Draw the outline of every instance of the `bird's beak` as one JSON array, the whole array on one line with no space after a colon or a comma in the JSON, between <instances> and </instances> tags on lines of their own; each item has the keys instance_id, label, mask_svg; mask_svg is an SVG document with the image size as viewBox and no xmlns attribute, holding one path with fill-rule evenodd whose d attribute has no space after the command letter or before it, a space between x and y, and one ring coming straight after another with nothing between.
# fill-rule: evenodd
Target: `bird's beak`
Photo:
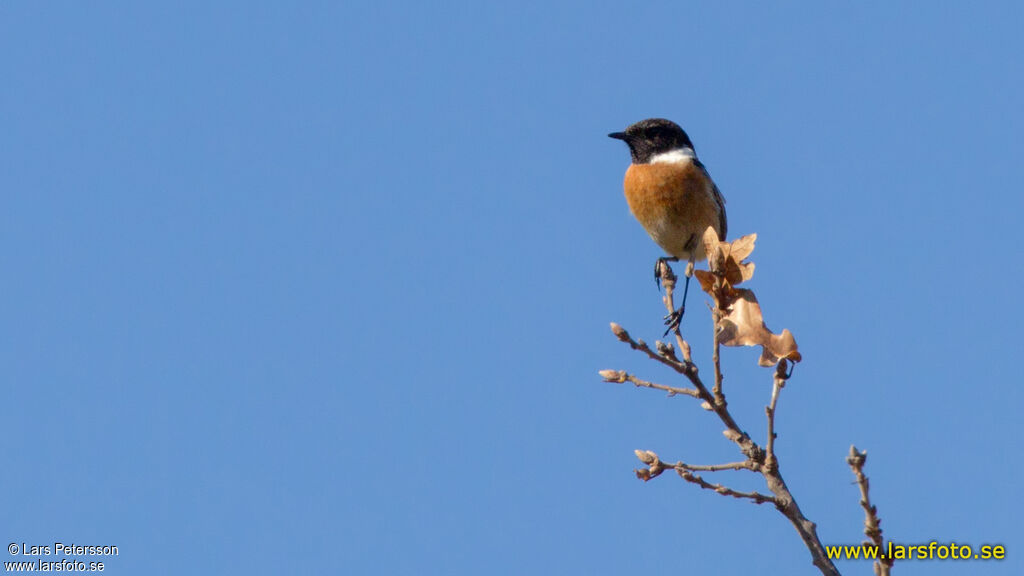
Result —
<instances>
[{"instance_id":1,"label":"bird's beak","mask_svg":"<svg viewBox=\"0 0 1024 576\"><path fill-rule=\"evenodd\" d=\"M627 140L627 134L624 132L616 132L608 134L608 137L615 139L623 140L623 141Z\"/></svg>"}]
</instances>

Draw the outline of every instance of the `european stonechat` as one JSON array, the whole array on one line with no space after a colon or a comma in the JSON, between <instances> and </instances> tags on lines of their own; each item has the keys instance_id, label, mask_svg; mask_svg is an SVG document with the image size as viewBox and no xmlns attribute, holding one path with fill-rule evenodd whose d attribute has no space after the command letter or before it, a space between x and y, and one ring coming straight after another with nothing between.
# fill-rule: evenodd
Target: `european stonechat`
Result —
<instances>
[{"instance_id":1,"label":"european stonechat","mask_svg":"<svg viewBox=\"0 0 1024 576\"><path fill-rule=\"evenodd\" d=\"M708 226L713 226L720 239L724 240L727 232L725 201L704 165L697 159L693 144L684 130L672 121L655 118L641 121L631 125L623 132L610 133L609 137L625 141L630 150L632 162L625 174L624 191L631 212L652 238L670 257L659 258L655 266L655 281L660 282L660 261L687 261L686 278L682 306L666 318L669 329L666 334L677 326L685 310L686 294L695 263L706 258L702 237Z\"/></svg>"}]
</instances>

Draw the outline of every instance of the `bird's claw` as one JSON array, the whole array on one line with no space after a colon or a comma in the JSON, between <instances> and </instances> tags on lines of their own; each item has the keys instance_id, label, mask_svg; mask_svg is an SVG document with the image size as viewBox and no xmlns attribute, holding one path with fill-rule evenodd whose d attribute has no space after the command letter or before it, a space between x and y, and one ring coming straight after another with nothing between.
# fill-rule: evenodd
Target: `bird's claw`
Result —
<instances>
[{"instance_id":1,"label":"bird's claw","mask_svg":"<svg viewBox=\"0 0 1024 576\"><path fill-rule=\"evenodd\" d=\"M664 318L667 328L663 336L664 338L670 333L678 329L685 311L685 305L665 316Z\"/></svg>"},{"instance_id":2,"label":"bird's claw","mask_svg":"<svg viewBox=\"0 0 1024 576\"><path fill-rule=\"evenodd\" d=\"M661 257L656 260L654 267L654 276L656 284L660 292L661 288L662 270L662 265L668 262L675 262L679 259L675 257Z\"/></svg>"}]
</instances>

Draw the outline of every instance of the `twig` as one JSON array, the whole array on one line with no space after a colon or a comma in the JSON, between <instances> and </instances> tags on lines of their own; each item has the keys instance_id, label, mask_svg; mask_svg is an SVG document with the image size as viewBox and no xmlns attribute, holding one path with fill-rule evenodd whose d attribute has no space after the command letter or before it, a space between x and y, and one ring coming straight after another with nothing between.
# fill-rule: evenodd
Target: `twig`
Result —
<instances>
[{"instance_id":1,"label":"twig","mask_svg":"<svg viewBox=\"0 0 1024 576\"><path fill-rule=\"evenodd\" d=\"M770 470L777 469L778 464L774 454L774 443L776 436L774 429L774 423L777 403L781 390L785 384L787 360L783 359L778 364L773 381L773 386L770 404L765 408L767 419L766 460L766 465Z\"/></svg>"},{"instance_id":2,"label":"twig","mask_svg":"<svg viewBox=\"0 0 1024 576\"><path fill-rule=\"evenodd\" d=\"M663 302L670 315L675 313L675 309L673 296L677 278L672 269L665 260L659 260L661 282L665 292L663 298ZM682 353L684 360L688 363L692 362L691 350L689 345L683 338L681 334L681 321L675 327L673 331L679 348Z\"/></svg>"},{"instance_id":3,"label":"twig","mask_svg":"<svg viewBox=\"0 0 1024 576\"><path fill-rule=\"evenodd\" d=\"M720 356L720 334L719 329L722 313L719 303L719 298L716 296L713 300L715 305L712 307L713 349L712 361L713 360L715 382L712 391L715 406L717 406L726 413L728 404L722 387L723 381L723 374L721 369ZM720 285L720 279L716 279L716 286Z\"/></svg>"},{"instance_id":4,"label":"twig","mask_svg":"<svg viewBox=\"0 0 1024 576\"><path fill-rule=\"evenodd\" d=\"M677 470L700 471L707 471L711 472L733 470L742 470L759 471L760 465L749 460L745 461L714 465L692 465L681 462L677 462L671 466Z\"/></svg>"},{"instance_id":5,"label":"twig","mask_svg":"<svg viewBox=\"0 0 1024 576\"><path fill-rule=\"evenodd\" d=\"M687 395L692 397L699 398L700 394L697 390L693 389L673 387L669 386L642 380L625 371L607 370L603 370L599 372L605 382L623 383L630 382L639 387L643 387L667 391L669 396L682 395Z\"/></svg>"},{"instance_id":6,"label":"twig","mask_svg":"<svg viewBox=\"0 0 1024 576\"><path fill-rule=\"evenodd\" d=\"M715 383L712 391L717 403L725 405L726 401L722 387L723 379L720 360L720 340L719 327L722 315L721 311L718 307L717 303L717 299L715 299L716 304L711 308L713 323L713 352L712 359L714 367L715 379Z\"/></svg>"},{"instance_id":7,"label":"twig","mask_svg":"<svg viewBox=\"0 0 1024 576\"><path fill-rule=\"evenodd\" d=\"M851 446L847 462L854 473L861 492L860 506L865 510L865 534L873 545L877 547L880 553L878 558L873 565L874 573L878 576L888 576L895 559L884 556L881 552L885 550L883 534L880 526L881 520L878 516L876 507L871 504L869 494L869 480L863 472L863 468L866 462L867 452L858 451L855 446Z\"/></svg>"},{"instance_id":8,"label":"twig","mask_svg":"<svg viewBox=\"0 0 1024 576\"><path fill-rule=\"evenodd\" d=\"M642 351L651 358L671 368L680 374L687 375L691 371L696 371L696 366L690 362L683 362L671 356L661 355L655 352L642 340L634 340L625 329L616 323L611 323L611 330L619 340L630 345L632 349Z\"/></svg>"},{"instance_id":9,"label":"twig","mask_svg":"<svg viewBox=\"0 0 1024 576\"><path fill-rule=\"evenodd\" d=\"M643 463L648 465L647 469L636 470L637 476L646 481L658 476L666 470L673 469L679 472L690 472L699 471L714 472L739 470L760 471L760 465L754 461L748 460L723 464L705 465L693 465L678 461L673 464L662 462L656 453L648 450L635 450L635 454Z\"/></svg>"},{"instance_id":10,"label":"twig","mask_svg":"<svg viewBox=\"0 0 1024 576\"><path fill-rule=\"evenodd\" d=\"M755 504L762 504L766 502L770 502L778 506L778 501L774 497L761 494L757 492L740 492L719 484L713 484L706 481L698 475L692 473L686 470L678 469L677 471L680 476L687 481L698 485L702 488L712 490L720 494L737 498L752 500Z\"/></svg>"}]
</instances>

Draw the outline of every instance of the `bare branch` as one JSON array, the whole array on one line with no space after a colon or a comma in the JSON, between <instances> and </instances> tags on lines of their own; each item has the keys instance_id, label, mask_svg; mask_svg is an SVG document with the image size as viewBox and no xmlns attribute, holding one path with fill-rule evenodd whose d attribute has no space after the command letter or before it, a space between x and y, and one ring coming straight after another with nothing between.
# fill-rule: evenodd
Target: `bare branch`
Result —
<instances>
[{"instance_id":1,"label":"bare branch","mask_svg":"<svg viewBox=\"0 0 1024 576\"><path fill-rule=\"evenodd\" d=\"M706 481L698 475L684 469L677 469L678 474L687 481L698 485L702 488L712 490L725 496L730 496L742 499L749 499L757 504L762 504L768 502L778 505L777 501L774 497L761 494L757 492L745 492L737 491L720 484L713 484Z\"/></svg>"},{"instance_id":2,"label":"bare branch","mask_svg":"<svg viewBox=\"0 0 1024 576\"><path fill-rule=\"evenodd\" d=\"M646 482L660 475L667 470L674 469L683 478L706 489L711 489L721 494L741 498L751 499L758 504L769 502L777 504L774 498L754 492L740 492L720 484L713 484L706 481L698 475L693 474L694 471L706 471L711 472L741 470L760 471L760 465L750 460L716 465L691 465L679 461L673 464L663 463L655 452L644 450L636 450L635 454L643 463L647 464L647 468L638 469L634 471L638 478Z\"/></svg>"},{"instance_id":3,"label":"bare branch","mask_svg":"<svg viewBox=\"0 0 1024 576\"><path fill-rule=\"evenodd\" d=\"M816 525L804 516L781 475L775 452L775 415L780 392L790 375L786 370L788 363L785 357L778 357L770 404L765 408L768 421L766 449L762 449L739 426L729 411L722 388L720 353L719 325L735 291L730 285L750 278L754 265L728 261L728 251L721 247L709 261L715 260L709 272L699 273L702 287L714 300L712 311L714 343L713 362L715 367L714 388L710 391L699 376L697 366L692 362L689 346L676 328L676 341L684 360L677 358L671 345L659 343L655 352L642 341L633 340L620 325L612 323L612 330L618 339L686 377L694 388L676 388L640 380L623 371L602 371L601 375L609 382L632 382L636 385L689 395L702 401L702 406L714 412L725 426L724 435L738 446L747 459L741 462L713 465L665 464L651 451L636 451L637 456L648 466L635 471L638 477L646 481L658 476L667 470L673 469L686 481L721 494L760 503L772 503L793 525L811 554L814 565L826 576L838 576L839 572L829 558L816 533ZM763 476L772 495L738 491L723 485L708 482L693 472L715 472L742 469L755 471ZM663 301L670 313L675 309L671 296L677 280L667 263L661 262L661 274L666 291ZM752 240L747 240L748 246L739 251L745 256L752 247ZM800 359L794 348L787 356Z\"/></svg>"},{"instance_id":4,"label":"bare branch","mask_svg":"<svg viewBox=\"0 0 1024 576\"><path fill-rule=\"evenodd\" d=\"M700 379L696 365L689 361L681 362L670 356L656 353L650 349L646 342L634 340L625 329L616 323L611 323L612 331L620 341L627 343L634 349L642 351L649 357L673 369L688 378L698 392L698 398L704 401L726 426L730 439L737 443L746 456L760 462L762 451L738 425L728 411L726 406L718 404L711 393Z\"/></svg>"},{"instance_id":5,"label":"bare branch","mask_svg":"<svg viewBox=\"0 0 1024 576\"><path fill-rule=\"evenodd\" d=\"M699 392L694 389L673 387L665 385L644 381L625 371L607 370L602 370L598 372L606 382L621 383L630 382L634 384L638 387L643 387L667 391L669 396L682 395L687 395L692 397L699 398L700 396Z\"/></svg>"},{"instance_id":6,"label":"bare branch","mask_svg":"<svg viewBox=\"0 0 1024 576\"><path fill-rule=\"evenodd\" d=\"M713 393L716 401L724 405L725 401L724 393L722 388L723 378L723 374L721 370L720 353L719 323L721 318L721 313L716 306L712 308L713 326L713 354L712 358L714 366L715 382L713 389Z\"/></svg>"},{"instance_id":7,"label":"bare branch","mask_svg":"<svg viewBox=\"0 0 1024 576\"><path fill-rule=\"evenodd\" d=\"M648 450L635 450L635 454L642 462L646 464L658 474L665 469L672 469L690 471L711 471L744 470L759 471L761 465L750 460L723 464L709 465L693 465L678 461L673 464L662 462L656 453Z\"/></svg>"},{"instance_id":8,"label":"bare branch","mask_svg":"<svg viewBox=\"0 0 1024 576\"><path fill-rule=\"evenodd\" d=\"M864 532L871 542L880 552L885 550L883 534L880 526L881 520L878 516L876 507L871 504L869 494L869 480L863 472L863 468L866 462L867 452L858 451L855 446L851 446L847 462L854 473L861 492L860 506L865 510L865 528ZM894 561L894 558L884 557L880 554L873 566L875 576L888 576Z\"/></svg>"},{"instance_id":9,"label":"bare branch","mask_svg":"<svg viewBox=\"0 0 1024 576\"><path fill-rule=\"evenodd\" d=\"M634 340L625 329L618 324L613 322L611 325L611 330L620 341L627 343L634 349L645 353L649 357L671 368L681 374L686 375L690 371L696 371L696 367L692 363L680 361L673 356L661 355L655 352L642 340Z\"/></svg>"},{"instance_id":10,"label":"bare branch","mask_svg":"<svg viewBox=\"0 0 1024 576\"><path fill-rule=\"evenodd\" d=\"M675 310L673 295L677 277L671 268L665 260L659 260L661 281L665 291L663 298L663 302L669 314L673 314ZM683 338L681 334L681 322L675 326L673 332L676 338L678 347L682 353L684 360L688 363L692 363L692 359L690 346Z\"/></svg>"},{"instance_id":11,"label":"bare branch","mask_svg":"<svg viewBox=\"0 0 1024 576\"><path fill-rule=\"evenodd\" d=\"M756 472L760 470L760 465L749 460L745 461L713 465L692 465L681 462L677 462L671 466L677 470L700 471L707 471L711 472L733 470L748 470Z\"/></svg>"},{"instance_id":12,"label":"bare branch","mask_svg":"<svg viewBox=\"0 0 1024 576\"><path fill-rule=\"evenodd\" d=\"M766 466L770 469L777 469L777 461L774 454L774 442L777 436L774 431L774 423L777 403L781 389L785 386L787 360L782 359L777 367L773 382L773 386L770 404L765 408L767 419L766 460Z\"/></svg>"}]
</instances>

